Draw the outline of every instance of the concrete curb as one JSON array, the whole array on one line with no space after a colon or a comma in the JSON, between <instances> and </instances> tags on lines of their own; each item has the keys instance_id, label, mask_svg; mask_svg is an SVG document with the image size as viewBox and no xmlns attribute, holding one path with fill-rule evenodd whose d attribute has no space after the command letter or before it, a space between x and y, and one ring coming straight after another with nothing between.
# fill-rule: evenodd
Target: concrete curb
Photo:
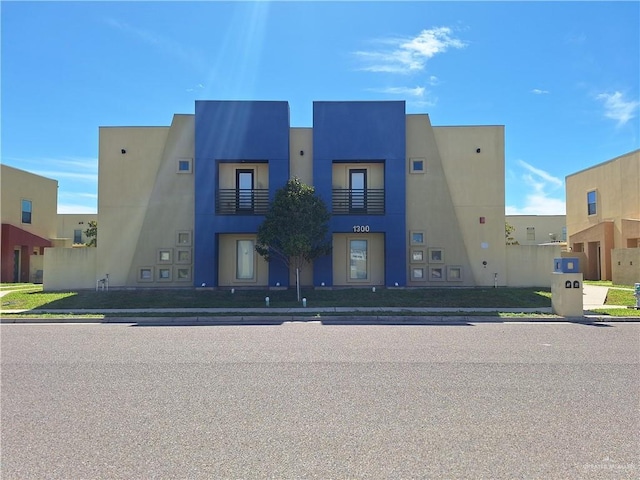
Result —
<instances>
[{"instance_id":1,"label":"concrete curb","mask_svg":"<svg viewBox=\"0 0 640 480\"><path fill-rule=\"evenodd\" d=\"M458 325L480 323L584 323L588 324L599 323L640 323L640 317L613 317L598 315L585 315L581 317L561 317L555 316L519 317L477 316L472 315L448 316L431 315L423 316L379 315L369 315L365 316L351 315L306 316L284 315L266 317L253 315L233 316L165 316L131 317L109 316L104 318L58 317L0 318L0 324L122 324L145 326L160 326L237 325L272 326L293 323L333 325L407 325L442 325L453 324Z\"/></svg>"}]
</instances>

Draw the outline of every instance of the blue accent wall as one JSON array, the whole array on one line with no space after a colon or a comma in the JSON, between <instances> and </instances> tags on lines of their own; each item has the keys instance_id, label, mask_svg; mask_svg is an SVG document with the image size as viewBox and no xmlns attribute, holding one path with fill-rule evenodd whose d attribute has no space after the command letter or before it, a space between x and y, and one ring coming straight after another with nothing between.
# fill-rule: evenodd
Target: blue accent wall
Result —
<instances>
[{"instance_id":1,"label":"blue accent wall","mask_svg":"<svg viewBox=\"0 0 640 480\"><path fill-rule=\"evenodd\" d=\"M400 285L406 285L406 175L406 118L404 101L373 102L314 102L313 115L313 144L314 156L313 175L316 192L330 207L332 202L332 165L334 161L384 162L385 187L385 215L357 215L333 216L330 223L331 233L353 233L352 225L369 225L372 232L385 234L385 283L388 287L396 282ZM332 257L328 256L314 261L314 284L319 285L323 280L327 286L333 284L332 267Z\"/></svg>"},{"instance_id":2,"label":"blue accent wall","mask_svg":"<svg viewBox=\"0 0 640 480\"><path fill-rule=\"evenodd\" d=\"M289 104L284 101L195 101L195 157L194 161L195 201L194 236L194 285L218 286L218 233L256 233L258 226L265 220L263 216L215 215L215 198L218 181L218 166L219 162L266 161L269 165L269 195L272 200L277 189L284 186L289 177ZM269 268L270 285L272 278L277 278L282 283L283 278L289 278L285 267L273 262Z\"/></svg>"}]
</instances>

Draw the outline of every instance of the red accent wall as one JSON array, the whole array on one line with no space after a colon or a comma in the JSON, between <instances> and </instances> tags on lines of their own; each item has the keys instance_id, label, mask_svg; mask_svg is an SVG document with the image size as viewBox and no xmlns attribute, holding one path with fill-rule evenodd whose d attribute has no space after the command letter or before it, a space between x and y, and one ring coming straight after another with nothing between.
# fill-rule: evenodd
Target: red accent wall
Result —
<instances>
[{"instance_id":1,"label":"red accent wall","mask_svg":"<svg viewBox=\"0 0 640 480\"><path fill-rule=\"evenodd\" d=\"M19 281L25 283L29 282L30 260L30 256L34 249L38 248L40 255L45 247L51 247L51 242L46 239L9 224L2 224L1 228L0 275L0 281L4 283L10 283L14 281L14 250L19 249L20 253L21 266L19 276Z\"/></svg>"}]
</instances>

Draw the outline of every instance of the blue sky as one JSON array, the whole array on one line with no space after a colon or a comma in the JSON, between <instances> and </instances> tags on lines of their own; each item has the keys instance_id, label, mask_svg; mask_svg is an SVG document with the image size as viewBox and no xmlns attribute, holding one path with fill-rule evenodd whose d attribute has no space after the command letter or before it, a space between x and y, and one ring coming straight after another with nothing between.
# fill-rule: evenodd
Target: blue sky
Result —
<instances>
[{"instance_id":1,"label":"blue sky","mask_svg":"<svg viewBox=\"0 0 640 480\"><path fill-rule=\"evenodd\" d=\"M103 126L170 125L173 113L194 113L195 99L286 100L290 103L291 126L312 126L312 102L323 100L405 100L407 113L429 113L433 125L506 125L506 214L564 214L564 176L640 148L640 2L133 2L1 2L1 162L59 181L58 213L97 212L98 127Z\"/></svg>"}]
</instances>

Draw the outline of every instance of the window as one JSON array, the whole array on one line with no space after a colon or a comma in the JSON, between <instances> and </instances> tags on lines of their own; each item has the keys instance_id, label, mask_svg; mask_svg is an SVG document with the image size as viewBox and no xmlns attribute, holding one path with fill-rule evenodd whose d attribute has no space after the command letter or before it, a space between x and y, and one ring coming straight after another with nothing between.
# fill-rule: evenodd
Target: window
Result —
<instances>
[{"instance_id":1,"label":"window","mask_svg":"<svg viewBox=\"0 0 640 480\"><path fill-rule=\"evenodd\" d=\"M526 237L527 241L534 241L535 239L535 227L527 227L526 230Z\"/></svg>"},{"instance_id":2,"label":"window","mask_svg":"<svg viewBox=\"0 0 640 480\"><path fill-rule=\"evenodd\" d=\"M176 256L176 263L181 264L190 264L191 262L191 249L177 249Z\"/></svg>"},{"instance_id":3,"label":"window","mask_svg":"<svg viewBox=\"0 0 640 480\"><path fill-rule=\"evenodd\" d=\"M254 177L254 170L236 170L236 207L240 210L253 210L253 199Z\"/></svg>"},{"instance_id":4,"label":"window","mask_svg":"<svg viewBox=\"0 0 640 480\"><path fill-rule=\"evenodd\" d=\"M237 248L236 275L236 279L241 280L253 280L254 278L255 265L254 242L253 240L238 240L236 244Z\"/></svg>"},{"instance_id":5,"label":"window","mask_svg":"<svg viewBox=\"0 0 640 480\"><path fill-rule=\"evenodd\" d=\"M82 230L80 229L74 229L74 233L73 242L75 244L81 244L82 242Z\"/></svg>"},{"instance_id":6,"label":"window","mask_svg":"<svg viewBox=\"0 0 640 480\"><path fill-rule=\"evenodd\" d=\"M172 263L172 250L170 249L159 249L157 252L157 263L165 264L170 263Z\"/></svg>"},{"instance_id":7,"label":"window","mask_svg":"<svg viewBox=\"0 0 640 480\"><path fill-rule=\"evenodd\" d=\"M29 200L22 199L22 223L25 224L31 224L32 222L32 202Z\"/></svg>"},{"instance_id":8,"label":"window","mask_svg":"<svg viewBox=\"0 0 640 480\"><path fill-rule=\"evenodd\" d=\"M443 249L437 248L430 248L428 249L429 255L429 262L432 263L444 263L444 253Z\"/></svg>"},{"instance_id":9,"label":"window","mask_svg":"<svg viewBox=\"0 0 640 480\"><path fill-rule=\"evenodd\" d=\"M190 281L191 279L191 271L190 267L177 267L176 269L175 278L176 276L176 281Z\"/></svg>"},{"instance_id":10,"label":"window","mask_svg":"<svg viewBox=\"0 0 640 480\"><path fill-rule=\"evenodd\" d=\"M190 159L178 159L177 164L177 173L192 173L192 160Z\"/></svg>"},{"instance_id":11,"label":"window","mask_svg":"<svg viewBox=\"0 0 640 480\"><path fill-rule=\"evenodd\" d=\"M152 282L153 280L153 267L141 267L139 270L138 277L138 281L143 282Z\"/></svg>"},{"instance_id":12,"label":"window","mask_svg":"<svg viewBox=\"0 0 640 480\"><path fill-rule=\"evenodd\" d=\"M597 195L595 190L587 193L587 197L588 215L595 215L597 211Z\"/></svg>"},{"instance_id":13,"label":"window","mask_svg":"<svg viewBox=\"0 0 640 480\"><path fill-rule=\"evenodd\" d=\"M422 158L417 158L413 159L410 159L410 173L425 173L425 160Z\"/></svg>"},{"instance_id":14,"label":"window","mask_svg":"<svg viewBox=\"0 0 640 480\"><path fill-rule=\"evenodd\" d=\"M171 279L171 268L168 267L158 268L158 280L161 281L170 281Z\"/></svg>"},{"instance_id":15,"label":"window","mask_svg":"<svg viewBox=\"0 0 640 480\"><path fill-rule=\"evenodd\" d=\"M414 263L419 262L423 262L424 257L423 252L423 250L412 250L411 255L411 261Z\"/></svg>"},{"instance_id":16,"label":"window","mask_svg":"<svg viewBox=\"0 0 640 480\"><path fill-rule=\"evenodd\" d=\"M430 270L430 280L435 281L439 281L444 280L443 267L431 267Z\"/></svg>"},{"instance_id":17,"label":"window","mask_svg":"<svg viewBox=\"0 0 640 480\"><path fill-rule=\"evenodd\" d=\"M192 241L191 236L191 232L189 231L178 231L176 234L176 242L178 246L190 246Z\"/></svg>"},{"instance_id":18,"label":"window","mask_svg":"<svg viewBox=\"0 0 640 480\"><path fill-rule=\"evenodd\" d=\"M350 211L366 211L366 190L367 180L366 175L367 173L365 169L350 169L349 172L350 206Z\"/></svg>"},{"instance_id":19,"label":"window","mask_svg":"<svg viewBox=\"0 0 640 480\"><path fill-rule=\"evenodd\" d=\"M365 280L368 278L367 263L368 240L357 239L357 240L349 240L350 249L349 247L349 263L350 267L349 272L349 280Z\"/></svg>"},{"instance_id":20,"label":"window","mask_svg":"<svg viewBox=\"0 0 640 480\"><path fill-rule=\"evenodd\" d=\"M424 280L424 268L418 268L420 267L416 268L412 268L412 279L415 280Z\"/></svg>"},{"instance_id":21,"label":"window","mask_svg":"<svg viewBox=\"0 0 640 480\"><path fill-rule=\"evenodd\" d=\"M458 266L450 266L448 267L447 268L447 280L450 281L461 281L463 280L462 275L462 267Z\"/></svg>"},{"instance_id":22,"label":"window","mask_svg":"<svg viewBox=\"0 0 640 480\"><path fill-rule=\"evenodd\" d=\"M567 230L566 226L563 226L562 229L562 236L561 241L566 242L567 238Z\"/></svg>"},{"instance_id":23,"label":"window","mask_svg":"<svg viewBox=\"0 0 640 480\"><path fill-rule=\"evenodd\" d=\"M411 232L411 244L414 244L419 245L424 244L424 232Z\"/></svg>"}]
</instances>

